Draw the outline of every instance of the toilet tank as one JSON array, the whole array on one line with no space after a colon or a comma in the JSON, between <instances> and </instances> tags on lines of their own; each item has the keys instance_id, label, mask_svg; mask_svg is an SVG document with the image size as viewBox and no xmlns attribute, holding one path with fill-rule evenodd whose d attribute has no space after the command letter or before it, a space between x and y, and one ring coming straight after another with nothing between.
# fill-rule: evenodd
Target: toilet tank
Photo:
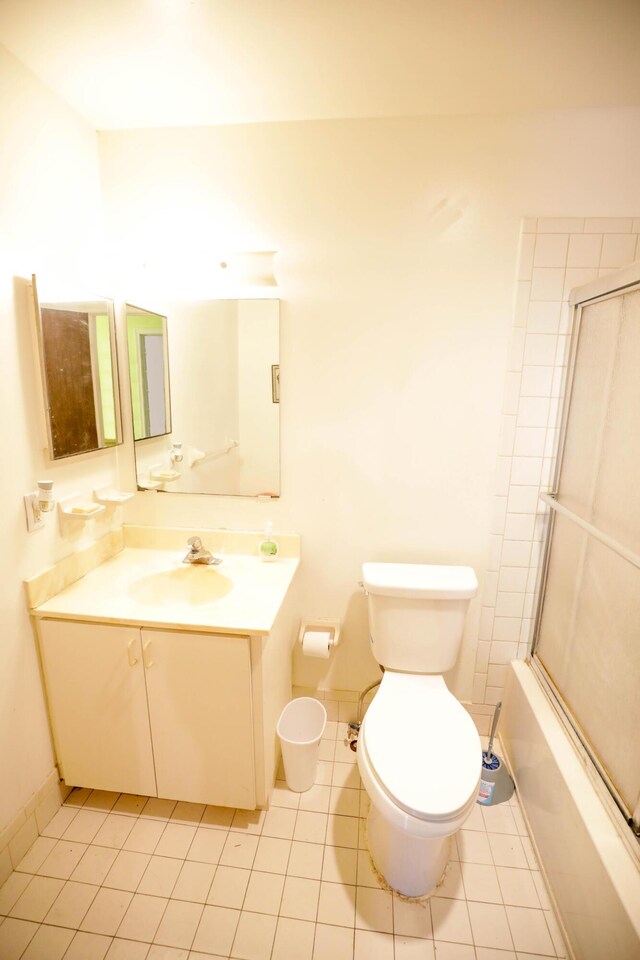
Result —
<instances>
[{"instance_id":1,"label":"toilet tank","mask_svg":"<svg viewBox=\"0 0 640 960\"><path fill-rule=\"evenodd\" d=\"M456 664L462 638L466 613L470 599L476 595L478 585L474 570L466 566L456 566L398 563L363 563L363 583L368 596L368 610L372 653L378 663L389 669L407 672L443 674Z\"/></svg>"}]
</instances>

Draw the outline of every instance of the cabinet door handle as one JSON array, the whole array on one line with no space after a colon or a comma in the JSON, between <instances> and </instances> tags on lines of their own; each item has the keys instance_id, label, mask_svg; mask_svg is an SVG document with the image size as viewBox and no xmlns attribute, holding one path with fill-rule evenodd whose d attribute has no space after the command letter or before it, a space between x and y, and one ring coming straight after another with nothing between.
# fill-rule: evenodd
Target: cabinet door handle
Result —
<instances>
[{"instance_id":1,"label":"cabinet door handle","mask_svg":"<svg viewBox=\"0 0 640 960\"><path fill-rule=\"evenodd\" d=\"M152 641L149 641L143 645L142 649L143 653L144 666L148 669L153 666L154 662L149 655L149 650L151 646Z\"/></svg>"},{"instance_id":2,"label":"cabinet door handle","mask_svg":"<svg viewBox=\"0 0 640 960\"><path fill-rule=\"evenodd\" d=\"M127 654L128 658L129 666L132 667L136 666L138 662L138 658L133 655L132 647L135 642L135 638L132 638L129 642L127 646Z\"/></svg>"}]
</instances>

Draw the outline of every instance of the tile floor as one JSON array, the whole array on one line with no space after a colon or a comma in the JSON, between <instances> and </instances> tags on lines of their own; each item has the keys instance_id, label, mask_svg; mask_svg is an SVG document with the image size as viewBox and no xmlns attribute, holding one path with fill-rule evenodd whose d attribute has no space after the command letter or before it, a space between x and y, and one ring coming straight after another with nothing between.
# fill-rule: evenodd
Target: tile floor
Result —
<instances>
[{"instance_id":1,"label":"tile floor","mask_svg":"<svg viewBox=\"0 0 640 960\"><path fill-rule=\"evenodd\" d=\"M97 791L75 790L0 890L0 959L15 960L208 960L231 957L240 960L533 960L566 955L516 800L493 808L476 808L457 838L444 884L428 902L404 902L379 887L365 848L366 794L361 789L354 754L341 740L345 724L331 721L322 744L316 785L304 795L293 794L279 781L269 811L249 812Z\"/></svg>"}]
</instances>

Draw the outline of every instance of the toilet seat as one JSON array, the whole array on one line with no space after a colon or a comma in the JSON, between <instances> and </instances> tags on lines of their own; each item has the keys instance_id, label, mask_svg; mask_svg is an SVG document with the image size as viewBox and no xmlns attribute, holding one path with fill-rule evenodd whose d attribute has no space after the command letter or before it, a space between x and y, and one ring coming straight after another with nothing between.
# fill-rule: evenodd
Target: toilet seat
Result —
<instances>
[{"instance_id":1,"label":"toilet seat","mask_svg":"<svg viewBox=\"0 0 640 960\"><path fill-rule=\"evenodd\" d=\"M380 689L366 713L360 734L370 765L379 785L391 800L406 813L421 820L445 822L456 818L476 799L481 769L481 745L476 728L469 714L448 689L442 676L404 673L386 670Z\"/></svg>"}]
</instances>

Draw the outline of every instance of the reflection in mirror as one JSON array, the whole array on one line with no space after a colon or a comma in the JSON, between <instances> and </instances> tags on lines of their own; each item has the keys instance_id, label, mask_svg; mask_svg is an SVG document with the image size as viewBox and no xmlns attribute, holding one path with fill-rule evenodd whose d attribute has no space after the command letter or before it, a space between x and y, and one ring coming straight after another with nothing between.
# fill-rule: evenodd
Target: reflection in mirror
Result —
<instances>
[{"instance_id":1,"label":"reflection in mirror","mask_svg":"<svg viewBox=\"0 0 640 960\"><path fill-rule=\"evenodd\" d=\"M67 298L53 297L47 286L33 276L32 281L40 362L45 402L49 449L51 459L59 459L116 445L121 442L121 430L112 302L106 299L73 297Z\"/></svg>"},{"instance_id":2,"label":"reflection in mirror","mask_svg":"<svg viewBox=\"0 0 640 960\"><path fill-rule=\"evenodd\" d=\"M138 488L170 492L222 494L246 496L279 496L280 484L279 449L279 300L246 300L174 301L165 305L170 327L167 382L171 380L171 426L164 438L137 439L135 445ZM132 397L135 389L132 375Z\"/></svg>"},{"instance_id":3,"label":"reflection in mirror","mask_svg":"<svg viewBox=\"0 0 640 960\"><path fill-rule=\"evenodd\" d=\"M166 317L127 304L127 333L134 439L138 440L165 435L171 431L171 418Z\"/></svg>"}]
</instances>

